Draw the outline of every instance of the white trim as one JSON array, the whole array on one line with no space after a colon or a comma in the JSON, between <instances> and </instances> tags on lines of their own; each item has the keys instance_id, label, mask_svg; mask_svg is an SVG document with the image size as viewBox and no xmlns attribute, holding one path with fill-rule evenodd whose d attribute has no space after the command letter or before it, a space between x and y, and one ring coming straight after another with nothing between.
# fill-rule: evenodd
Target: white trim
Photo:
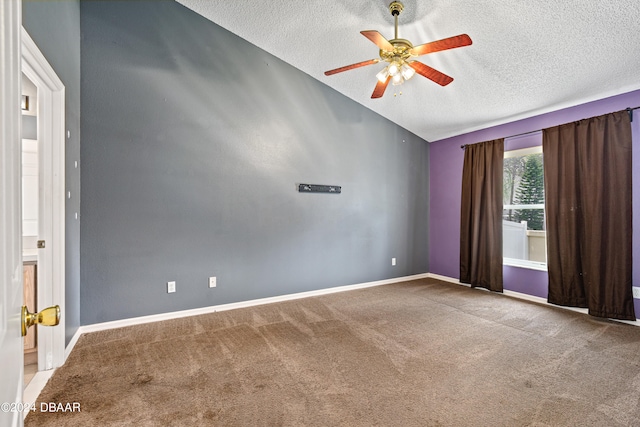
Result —
<instances>
[{"instance_id":1,"label":"white trim","mask_svg":"<svg viewBox=\"0 0 640 427\"><path fill-rule=\"evenodd\" d=\"M505 257L503 260L503 265L506 266L535 270L540 271L548 271L546 263L539 262L535 261L510 258Z\"/></svg>"},{"instance_id":2,"label":"white trim","mask_svg":"<svg viewBox=\"0 0 640 427\"><path fill-rule=\"evenodd\" d=\"M459 279L452 278L448 276L439 275L434 273L429 273L427 277L430 278L436 279L442 281L456 284L461 285L467 287L471 287L469 286L471 285L460 282Z\"/></svg>"},{"instance_id":3,"label":"white trim","mask_svg":"<svg viewBox=\"0 0 640 427\"><path fill-rule=\"evenodd\" d=\"M65 124L65 87L26 30L22 28L21 34L22 54L22 71L38 88L38 135L40 158L40 198L45 202L40 204L39 238L46 241L47 250L38 252L38 282L37 291L39 308L55 305L59 305L62 313L60 325L50 328L38 328L38 369L41 371L61 366L64 362L65 324L65 142L64 134ZM48 215L42 215L43 211Z\"/></svg>"},{"instance_id":4,"label":"white trim","mask_svg":"<svg viewBox=\"0 0 640 427\"><path fill-rule=\"evenodd\" d=\"M24 390L23 395L23 402L26 403L35 404L42 390L55 371L55 368L50 370L37 372ZM23 414L23 420L28 414L30 410L26 410Z\"/></svg>"},{"instance_id":5,"label":"white trim","mask_svg":"<svg viewBox=\"0 0 640 427\"><path fill-rule=\"evenodd\" d=\"M503 290L503 294L507 296L524 300L541 304L552 306L552 304L549 304L545 298L508 290ZM581 310L570 307L561 307L573 310ZM553 305L555 307L559 307L554 305ZM586 315L586 310L585 313Z\"/></svg>"},{"instance_id":6,"label":"white trim","mask_svg":"<svg viewBox=\"0 0 640 427\"><path fill-rule=\"evenodd\" d=\"M510 150L504 152L504 158L511 158L524 156L532 154L538 154L542 153L542 145L537 145L539 146L534 146L520 149Z\"/></svg>"},{"instance_id":7,"label":"white trim","mask_svg":"<svg viewBox=\"0 0 640 427\"><path fill-rule=\"evenodd\" d=\"M548 303L546 299L518 292L507 290L503 290L502 295L512 298L538 303L546 306L568 310L588 315L588 310L584 308L568 307ZM432 273L428 273L427 277L468 287L471 285L462 283L457 279ZM636 321L632 321L615 319L608 319L618 322L640 327L640 322ZM476 288L480 290L484 288ZM496 295L500 295L500 293L496 293Z\"/></svg>"},{"instance_id":8,"label":"white trim","mask_svg":"<svg viewBox=\"0 0 640 427\"><path fill-rule=\"evenodd\" d=\"M516 209L520 210L535 209L544 209L546 205L542 204L516 204L512 205L503 205L503 210L511 210Z\"/></svg>"}]
</instances>

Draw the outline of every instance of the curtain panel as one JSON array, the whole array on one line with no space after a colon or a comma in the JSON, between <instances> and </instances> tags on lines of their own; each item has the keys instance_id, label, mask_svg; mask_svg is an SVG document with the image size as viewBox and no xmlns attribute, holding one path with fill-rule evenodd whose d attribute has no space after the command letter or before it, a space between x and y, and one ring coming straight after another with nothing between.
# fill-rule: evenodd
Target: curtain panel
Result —
<instances>
[{"instance_id":1,"label":"curtain panel","mask_svg":"<svg viewBox=\"0 0 640 427\"><path fill-rule=\"evenodd\" d=\"M502 244L503 176L504 138L465 146L462 187L460 250L460 282L469 284L473 287L480 287L499 292L503 292L503 253Z\"/></svg>"},{"instance_id":2,"label":"curtain panel","mask_svg":"<svg viewBox=\"0 0 640 427\"><path fill-rule=\"evenodd\" d=\"M631 129L629 116L626 110L543 130L544 181L545 185L549 290L548 301L553 304L587 308L592 316L629 320L635 320L632 292L632 198Z\"/></svg>"}]
</instances>

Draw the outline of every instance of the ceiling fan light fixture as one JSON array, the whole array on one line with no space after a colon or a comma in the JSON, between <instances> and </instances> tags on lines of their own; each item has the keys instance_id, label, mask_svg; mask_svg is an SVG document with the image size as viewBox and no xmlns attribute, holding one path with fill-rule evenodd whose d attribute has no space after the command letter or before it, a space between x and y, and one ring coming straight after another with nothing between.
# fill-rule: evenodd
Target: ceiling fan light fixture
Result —
<instances>
[{"instance_id":1,"label":"ceiling fan light fixture","mask_svg":"<svg viewBox=\"0 0 640 427\"><path fill-rule=\"evenodd\" d=\"M389 73L388 66L384 67L379 73L376 74L376 78L381 82L385 82L389 76Z\"/></svg>"},{"instance_id":2,"label":"ceiling fan light fixture","mask_svg":"<svg viewBox=\"0 0 640 427\"><path fill-rule=\"evenodd\" d=\"M397 73L396 75L392 76L392 81L391 79L392 85L397 86L402 84L405 80L402 74L403 73Z\"/></svg>"},{"instance_id":3,"label":"ceiling fan light fixture","mask_svg":"<svg viewBox=\"0 0 640 427\"><path fill-rule=\"evenodd\" d=\"M393 77L394 77L399 74L401 69L401 65L400 62L396 61L392 61L388 67L388 73Z\"/></svg>"},{"instance_id":4,"label":"ceiling fan light fixture","mask_svg":"<svg viewBox=\"0 0 640 427\"><path fill-rule=\"evenodd\" d=\"M402 76L405 81L411 79L415 74L415 70L406 63L402 63L404 64L401 67L401 72Z\"/></svg>"}]
</instances>

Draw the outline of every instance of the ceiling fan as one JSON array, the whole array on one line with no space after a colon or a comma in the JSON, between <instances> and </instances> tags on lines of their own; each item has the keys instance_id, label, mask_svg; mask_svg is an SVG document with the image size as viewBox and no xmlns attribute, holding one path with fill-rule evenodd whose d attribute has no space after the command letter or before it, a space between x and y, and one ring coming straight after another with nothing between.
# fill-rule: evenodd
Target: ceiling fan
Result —
<instances>
[{"instance_id":1,"label":"ceiling fan","mask_svg":"<svg viewBox=\"0 0 640 427\"><path fill-rule=\"evenodd\" d=\"M410 41L398 38L398 18L404 7L400 1L394 1L388 6L391 13L395 18L395 38L389 41L376 30L361 31L361 33L380 48L379 54L380 58L361 62L327 71L323 74L327 76L377 63L382 61L389 63L385 68L376 75L378 81L371 97L376 98L382 97L389 83L393 85L400 85L417 73L433 81L441 86L445 86L452 82L453 78L418 61L411 59L418 56L450 49L471 45L472 41L468 34L463 34L420 45L414 47Z\"/></svg>"}]
</instances>

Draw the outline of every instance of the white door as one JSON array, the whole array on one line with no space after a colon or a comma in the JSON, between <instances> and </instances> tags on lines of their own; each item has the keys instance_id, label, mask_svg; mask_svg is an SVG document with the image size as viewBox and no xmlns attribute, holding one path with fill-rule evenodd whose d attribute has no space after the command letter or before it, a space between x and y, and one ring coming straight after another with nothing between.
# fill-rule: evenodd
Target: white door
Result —
<instances>
[{"instance_id":1,"label":"white door","mask_svg":"<svg viewBox=\"0 0 640 427\"><path fill-rule=\"evenodd\" d=\"M17 410L22 401L23 375L23 343L21 335L22 277L21 242L21 173L20 99L21 63L20 46L21 24L21 0L2 0L0 4L0 80L0 367L0 426L23 426L22 412Z\"/></svg>"}]
</instances>

